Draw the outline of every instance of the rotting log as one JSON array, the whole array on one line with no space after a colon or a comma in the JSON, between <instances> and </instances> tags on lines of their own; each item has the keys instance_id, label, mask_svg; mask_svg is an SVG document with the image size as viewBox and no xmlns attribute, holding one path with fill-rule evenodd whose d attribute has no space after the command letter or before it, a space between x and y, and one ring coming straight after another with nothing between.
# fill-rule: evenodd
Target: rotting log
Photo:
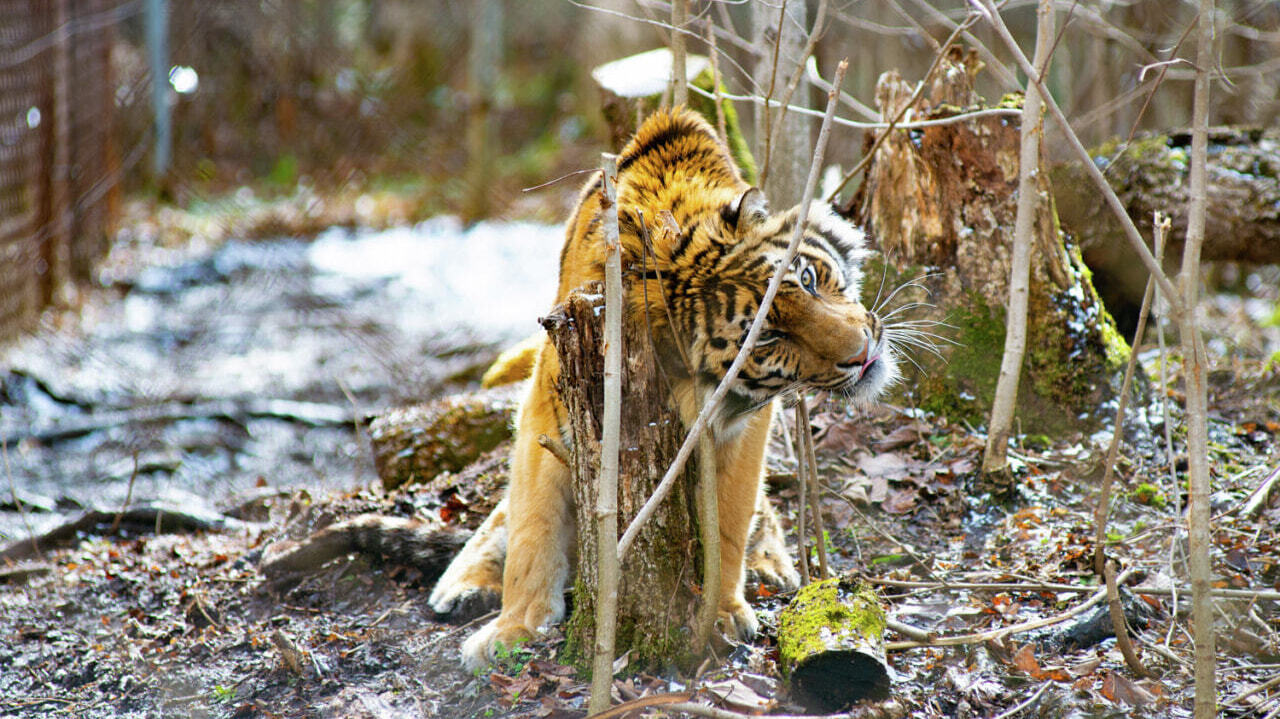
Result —
<instances>
[{"instance_id":1,"label":"rotting log","mask_svg":"<svg viewBox=\"0 0 1280 719\"><path fill-rule=\"evenodd\" d=\"M888 698L890 689L883 636L886 624L885 611L874 591L865 584L840 578L832 578L804 586L778 617L778 643L780 668L788 680L793 698L810 711L828 713L844 710L854 703L865 699L878 700Z\"/></svg>"},{"instance_id":2,"label":"rotting log","mask_svg":"<svg viewBox=\"0 0 1280 719\"><path fill-rule=\"evenodd\" d=\"M1280 129L1216 128L1210 132L1209 142L1206 229L1202 260L1251 264L1280 264ZM1090 151L1121 201L1150 244L1153 212L1158 210L1170 215L1173 222L1166 258L1181 258L1187 220L1189 132L1141 136L1126 144L1117 138ZM1099 274L1099 288L1109 303L1122 301L1137 308L1144 291L1148 272L1135 259L1114 216L1101 206L1078 165L1064 164L1053 169L1053 184L1063 226L1076 237L1091 268Z\"/></svg>"},{"instance_id":3,"label":"rotting log","mask_svg":"<svg viewBox=\"0 0 1280 719\"><path fill-rule=\"evenodd\" d=\"M699 604L695 584L701 575L697 515L695 504L696 468L689 468L650 522L641 532L622 563L617 609L616 654L629 652L632 663L646 667L686 666L692 658L690 629ZM597 564L594 509L600 457L603 408L603 296L598 282L572 293L543 320L561 362L559 393L567 411L572 480L578 530L573 613L566 625L566 656L571 661L588 664L594 644L594 619ZM657 367L643 320L624 319L621 432L619 465L618 516L620 526L626 526L652 492L683 440L683 426L666 402L667 389Z\"/></svg>"},{"instance_id":4,"label":"rotting log","mask_svg":"<svg viewBox=\"0 0 1280 719\"><path fill-rule=\"evenodd\" d=\"M1020 121L1013 115L986 115L923 128L897 129L875 151L862 186L843 210L871 233L885 257L885 292L901 282L919 278L923 289L904 290L895 300L933 303L930 318L953 325L942 332L955 342L940 346L941 358L915 354L923 369L918 385L920 407L981 423L991 405L1002 356L1019 169ZM1017 410L1025 429L1046 434L1077 427L1082 419L1090 419L1117 390L1129 349L1091 285L1091 278L1077 248L1060 230L1043 161L1035 174L1038 187L1031 255L1028 340ZM952 46L909 113L913 120L941 119L986 107L972 86L981 65L973 52ZM877 106L887 122L911 97L913 89L893 70L882 75L877 88ZM1007 97L1003 106L1018 107L1021 96ZM863 289L873 298L877 292L874 280ZM874 278L881 268L872 266L866 276Z\"/></svg>"}]
</instances>

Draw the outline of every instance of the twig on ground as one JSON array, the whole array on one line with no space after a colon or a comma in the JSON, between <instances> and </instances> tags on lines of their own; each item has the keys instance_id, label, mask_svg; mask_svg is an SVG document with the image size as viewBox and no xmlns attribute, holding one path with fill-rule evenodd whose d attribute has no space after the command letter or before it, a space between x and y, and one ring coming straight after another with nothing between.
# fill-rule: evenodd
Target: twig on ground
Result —
<instances>
[{"instance_id":1,"label":"twig on ground","mask_svg":"<svg viewBox=\"0 0 1280 719\"><path fill-rule=\"evenodd\" d=\"M885 623L886 627L909 639L922 642L930 642L937 638L936 632L932 632L921 629L912 625L888 618L886 618Z\"/></svg>"},{"instance_id":2,"label":"twig on ground","mask_svg":"<svg viewBox=\"0 0 1280 719\"><path fill-rule=\"evenodd\" d=\"M1104 572L1109 613L1115 638L1127 665L1134 674L1140 678L1150 676L1149 672L1138 657L1131 640L1118 590L1115 573L1115 565L1114 561L1108 561L1104 567Z\"/></svg>"},{"instance_id":3,"label":"twig on ground","mask_svg":"<svg viewBox=\"0 0 1280 719\"><path fill-rule=\"evenodd\" d=\"M940 637L928 642L913 641L899 642L886 644L886 651L899 651L916 648L935 646L949 646L979 643L1059 623L1078 615L1107 598L1106 587L1095 591L1088 599L1066 611L1052 616L1025 622L1001 628L975 633ZM1117 585L1126 581L1135 570L1128 568L1116 579Z\"/></svg>"},{"instance_id":4,"label":"twig on ground","mask_svg":"<svg viewBox=\"0 0 1280 719\"><path fill-rule=\"evenodd\" d=\"M1030 697L998 715L993 719L1008 719L1018 713L1034 704L1039 698L1049 687L1053 686L1053 682L1046 681L1042 683L1037 691L1033 693Z\"/></svg>"},{"instance_id":5,"label":"twig on ground","mask_svg":"<svg viewBox=\"0 0 1280 719\"><path fill-rule=\"evenodd\" d=\"M899 580L875 577L866 577L867 581L876 584L907 589L942 590L1038 592L1064 592L1087 593L1097 591L1097 586L1072 585L1051 583L993 583ZM1247 599L1280 600L1280 591L1272 591L1260 589L1238 589L1216 588L1213 591L1215 597L1230 599ZM1189 591L1189 587L1149 587L1140 585L1129 588L1132 593L1153 596L1168 596Z\"/></svg>"},{"instance_id":6,"label":"twig on ground","mask_svg":"<svg viewBox=\"0 0 1280 719\"><path fill-rule=\"evenodd\" d=\"M685 702L668 705L669 709L676 712L682 712L711 719L751 719L760 715L755 713L747 714L691 702ZM837 719L845 714L801 715L768 714L769 719ZM587 719L595 719L594 716Z\"/></svg>"},{"instance_id":7,"label":"twig on ground","mask_svg":"<svg viewBox=\"0 0 1280 719\"><path fill-rule=\"evenodd\" d=\"M1247 518L1256 518L1268 504L1273 491L1280 485L1280 465L1277 465L1255 490L1251 493L1243 508L1242 513Z\"/></svg>"},{"instance_id":8,"label":"twig on ground","mask_svg":"<svg viewBox=\"0 0 1280 719\"><path fill-rule=\"evenodd\" d=\"M672 705L687 701L693 697L694 692L684 691L638 697L621 703L601 712L588 714L587 719L613 719L623 717L646 708Z\"/></svg>"}]
</instances>

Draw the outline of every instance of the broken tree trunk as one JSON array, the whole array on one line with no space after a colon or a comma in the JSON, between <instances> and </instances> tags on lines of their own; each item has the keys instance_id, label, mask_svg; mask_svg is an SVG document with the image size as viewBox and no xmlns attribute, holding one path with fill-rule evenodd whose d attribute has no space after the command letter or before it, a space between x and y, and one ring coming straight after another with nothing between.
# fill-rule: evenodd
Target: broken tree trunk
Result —
<instances>
[{"instance_id":1,"label":"broken tree trunk","mask_svg":"<svg viewBox=\"0 0 1280 719\"><path fill-rule=\"evenodd\" d=\"M864 182L845 210L876 237L888 265L885 291L902 282L920 278L928 291L901 292L897 300L933 303L934 318L954 326L944 332L956 344L940 347L943 358L916 357L924 369L918 385L920 407L981 423L992 400L1002 355L1019 167L1020 128L1016 114L988 115L927 127L894 131L875 152ZM1031 253L1027 351L1023 363L1024 380L1017 400L1023 431L1052 434L1092 417L1117 389L1128 349L1094 290L1078 250L1060 231L1043 162L1035 176L1038 188ZM981 65L973 52L952 46L929 81L929 91L916 101L906 120L943 119L984 106L972 87ZM886 122L910 99L913 90L893 71L881 75L876 102Z\"/></svg>"},{"instance_id":2,"label":"broken tree trunk","mask_svg":"<svg viewBox=\"0 0 1280 719\"><path fill-rule=\"evenodd\" d=\"M637 538L622 564L617 610L616 654L630 653L631 661L641 666L685 666L691 658L690 629L700 601L693 588L701 575L697 514L695 506L696 468L691 467ZM573 614L566 625L568 658L579 663L589 662L594 641L594 617L597 565L594 509L600 459L603 407L603 300L598 282L575 291L543 321L561 362L559 392L567 411L572 440L568 442L578 529ZM678 417L666 404L667 390L655 362L643 321L624 320L622 404L618 499L619 526L626 526L650 495L680 446L685 431Z\"/></svg>"},{"instance_id":3,"label":"broken tree trunk","mask_svg":"<svg viewBox=\"0 0 1280 719\"><path fill-rule=\"evenodd\" d=\"M865 699L880 700L888 697L890 685L883 636L886 624L885 611L874 591L867 585L838 578L832 578L804 586L778 617L779 666L788 679L793 697L809 711L828 713L845 710L854 703Z\"/></svg>"}]
</instances>

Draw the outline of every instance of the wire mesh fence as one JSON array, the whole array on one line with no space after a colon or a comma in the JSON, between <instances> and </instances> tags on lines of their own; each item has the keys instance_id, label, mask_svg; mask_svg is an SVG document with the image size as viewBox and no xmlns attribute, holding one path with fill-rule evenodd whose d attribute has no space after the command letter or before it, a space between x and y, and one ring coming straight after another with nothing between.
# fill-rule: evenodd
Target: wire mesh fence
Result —
<instances>
[{"instance_id":1,"label":"wire mesh fence","mask_svg":"<svg viewBox=\"0 0 1280 719\"><path fill-rule=\"evenodd\" d=\"M69 279L87 277L94 260L105 252L112 219L119 202L121 159L112 121L116 113L110 54L118 23L140 11L138 0L56 0L52 2L0 0L0 338L21 330Z\"/></svg>"}]
</instances>

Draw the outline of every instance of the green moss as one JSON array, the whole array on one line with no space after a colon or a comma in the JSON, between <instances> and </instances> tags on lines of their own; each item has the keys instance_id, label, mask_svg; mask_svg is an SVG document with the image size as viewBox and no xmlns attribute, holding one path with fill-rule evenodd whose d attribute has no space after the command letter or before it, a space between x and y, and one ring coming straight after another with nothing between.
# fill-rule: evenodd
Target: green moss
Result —
<instances>
[{"instance_id":1,"label":"green moss","mask_svg":"<svg viewBox=\"0 0 1280 719\"><path fill-rule=\"evenodd\" d=\"M1135 487L1130 493L1130 499L1136 503L1155 507L1162 508L1167 504L1167 500L1163 492L1156 486L1152 484L1144 482Z\"/></svg>"},{"instance_id":2,"label":"green moss","mask_svg":"<svg viewBox=\"0 0 1280 719\"><path fill-rule=\"evenodd\" d=\"M1005 312L1003 308L990 308L978 294L970 292L963 306L950 309L945 320L955 327L954 335L960 344L953 348L945 365L931 363L931 372L920 381L920 407L953 419L979 424L985 424L998 379L1005 338Z\"/></svg>"},{"instance_id":3,"label":"green moss","mask_svg":"<svg viewBox=\"0 0 1280 719\"><path fill-rule=\"evenodd\" d=\"M886 619L884 611L874 591L865 584L845 582L836 577L810 584L802 588L788 606L779 616L778 640L781 669L786 676L806 658L819 653L857 634L867 641L877 642L885 630ZM855 640L849 644L861 643Z\"/></svg>"},{"instance_id":4,"label":"green moss","mask_svg":"<svg viewBox=\"0 0 1280 719\"><path fill-rule=\"evenodd\" d=\"M1024 101L1024 95L1020 92L1012 92L1004 95L997 105L998 108L1011 109L1022 109Z\"/></svg>"}]
</instances>

